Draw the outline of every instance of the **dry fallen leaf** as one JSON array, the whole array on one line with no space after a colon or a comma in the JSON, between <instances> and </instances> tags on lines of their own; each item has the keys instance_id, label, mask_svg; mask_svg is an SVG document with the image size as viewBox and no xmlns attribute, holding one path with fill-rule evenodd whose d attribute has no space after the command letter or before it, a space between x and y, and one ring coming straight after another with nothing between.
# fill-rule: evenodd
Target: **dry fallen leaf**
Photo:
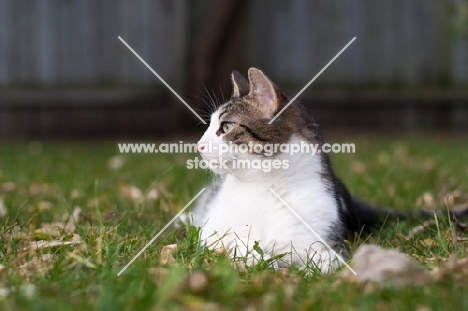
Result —
<instances>
[{"instance_id":1,"label":"dry fallen leaf","mask_svg":"<svg viewBox=\"0 0 468 311\"><path fill-rule=\"evenodd\" d=\"M191 299L186 301L183 309L181 310L194 311L217 311L224 310L227 308L223 308L218 304L214 302L204 301L200 299L200 300ZM245 308L242 310L252 310L252 308Z\"/></svg>"},{"instance_id":2,"label":"dry fallen leaf","mask_svg":"<svg viewBox=\"0 0 468 311\"><path fill-rule=\"evenodd\" d=\"M4 265L0 264L0 277L2 277L6 271L6 267Z\"/></svg>"},{"instance_id":3,"label":"dry fallen leaf","mask_svg":"<svg viewBox=\"0 0 468 311\"><path fill-rule=\"evenodd\" d=\"M446 203L447 207L451 210L458 208L463 208L463 206L467 206L468 204L468 195L464 194L459 190L454 190L456 191L449 192L444 195L440 195L443 197L443 201Z\"/></svg>"},{"instance_id":4,"label":"dry fallen leaf","mask_svg":"<svg viewBox=\"0 0 468 311\"><path fill-rule=\"evenodd\" d=\"M226 249L225 251L224 245L221 245L214 250L214 254L219 255L227 254L226 253Z\"/></svg>"},{"instance_id":5,"label":"dry fallen leaf","mask_svg":"<svg viewBox=\"0 0 468 311\"><path fill-rule=\"evenodd\" d=\"M398 145L394 148L394 152L393 153L398 159L404 163L408 163L410 159L409 155L408 154L408 150L407 146L403 145Z\"/></svg>"},{"instance_id":6,"label":"dry fallen leaf","mask_svg":"<svg viewBox=\"0 0 468 311\"><path fill-rule=\"evenodd\" d=\"M65 241L61 240L57 240L43 241L45 240L33 241L29 242L29 246L24 248L23 247L23 251L28 249L32 251L42 250L43 249L56 247L70 245L76 245L81 243L82 242L81 238L78 234L74 234L71 240Z\"/></svg>"},{"instance_id":7,"label":"dry fallen leaf","mask_svg":"<svg viewBox=\"0 0 468 311\"><path fill-rule=\"evenodd\" d=\"M431 247L439 244L438 243L435 239L430 238L426 238L426 239L420 241L421 243L422 244L427 247Z\"/></svg>"},{"instance_id":8,"label":"dry fallen leaf","mask_svg":"<svg viewBox=\"0 0 468 311\"><path fill-rule=\"evenodd\" d=\"M134 186L130 185L124 185L120 187L120 192L121 196L125 198L134 200L138 200L143 198L143 194L142 194L141 190Z\"/></svg>"},{"instance_id":9,"label":"dry fallen leaf","mask_svg":"<svg viewBox=\"0 0 468 311\"><path fill-rule=\"evenodd\" d=\"M8 234L8 235L11 239L18 240L26 240L30 238L29 234L28 233L25 229L17 225L13 227Z\"/></svg>"},{"instance_id":10,"label":"dry fallen leaf","mask_svg":"<svg viewBox=\"0 0 468 311\"><path fill-rule=\"evenodd\" d=\"M351 165L351 170L352 172L357 174L360 175L366 172L366 168L365 164L359 161L354 161Z\"/></svg>"},{"instance_id":11,"label":"dry fallen leaf","mask_svg":"<svg viewBox=\"0 0 468 311\"><path fill-rule=\"evenodd\" d=\"M146 194L145 198L148 199L154 200L158 198L159 196L159 191L158 193L157 189L154 188L152 189Z\"/></svg>"},{"instance_id":12,"label":"dry fallen leaf","mask_svg":"<svg viewBox=\"0 0 468 311\"><path fill-rule=\"evenodd\" d=\"M435 161L431 158L428 158L423 162L422 167L422 171L426 173L434 170L436 166L436 165Z\"/></svg>"},{"instance_id":13,"label":"dry fallen leaf","mask_svg":"<svg viewBox=\"0 0 468 311\"><path fill-rule=\"evenodd\" d=\"M0 192L3 193L10 192L16 189L16 184L12 182L7 182L2 184L1 184L0 188Z\"/></svg>"},{"instance_id":14,"label":"dry fallen leaf","mask_svg":"<svg viewBox=\"0 0 468 311\"><path fill-rule=\"evenodd\" d=\"M410 236L409 234L408 239L413 237L418 234L423 232L425 229L426 228L422 225L420 225L413 227L410 231Z\"/></svg>"},{"instance_id":15,"label":"dry fallen leaf","mask_svg":"<svg viewBox=\"0 0 468 311\"><path fill-rule=\"evenodd\" d=\"M45 254L40 257L34 257L28 262L20 266L19 267L19 272L24 276L30 276L31 274L35 274L44 275L52 268L53 264L53 259L55 259L55 256L51 254Z\"/></svg>"},{"instance_id":16,"label":"dry fallen leaf","mask_svg":"<svg viewBox=\"0 0 468 311\"><path fill-rule=\"evenodd\" d=\"M44 195L50 196L57 197L61 195L61 188L58 184L50 183L33 183L29 185L29 193L31 196Z\"/></svg>"},{"instance_id":17,"label":"dry fallen leaf","mask_svg":"<svg viewBox=\"0 0 468 311\"><path fill-rule=\"evenodd\" d=\"M154 200L158 199L161 195L162 192L166 191L166 185L161 183L159 183L155 185L144 195L142 191L136 187L131 185L124 185L120 187L120 192L122 197L133 200L142 202L145 200Z\"/></svg>"},{"instance_id":18,"label":"dry fallen leaf","mask_svg":"<svg viewBox=\"0 0 468 311\"><path fill-rule=\"evenodd\" d=\"M81 191L77 190L78 189L73 189L70 194L70 198L72 198L72 199L81 197L82 195Z\"/></svg>"},{"instance_id":19,"label":"dry fallen leaf","mask_svg":"<svg viewBox=\"0 0 468 311\"><path fill-rule=\"evenodd\" d=\"M172 254L177 248L177 244L170 244L172 245L167 245L162 248L160 255L160 264L165 266L174 264L175 262L175 260Z\"/></svg>"},{"instance_id":20,"label":"dry fallen leaf","mask_svg":"<svg viewBox=\"0 0 468 311\"><path fill-rule=\"evenodd\" d=\"M241 273L244 274L248 274L248 271L245 266L244 262L240 261L234 261L233 263L235 268Z\"/></svg>"},{"instance_id":21,"label":"dry fallen leaf","mask_svg":"<svg viewBox=\"0 0 468 311\"><path fill-rule=\"evenodd\" d=\"M116 155L111 157L110 157L107 163L109 168L113 170L117 170L122 168L124 166L125 162L125 157L122 155Z\"/></svg>"},{"instance_id":22,"label":"dry fallen leaf","mask_svg":"<svg viewBox=\"0 0 468 311\"><path fill-rule=\"evenodd\" d=\"M203 272L199 271L195 271L190 274L188 278L188 282L190 289L196 293L199 293L203 291L203 290L206 286L208 282L206 275Z\"/></svg>"},{"instance_id":23,"label":"dry fallen leaf","mask_svg":"<svg viewBox=\"0 0 468 311\"><path fill-rule=\"evenodd\" d=\"M52 203L47 201L42 201L40 202L39 202L37 206L39 211L41 211L50 210L52 207Z\"/></svg>"},{"instance_id":24,"label":"dry fallen leaf","mask_svg":"<svg viewBox=\"0 0 468 311\"><path fill-rule=\"evenodd\" d=\"M468 257L462 258L456 258L456 256L452 256L439 267L434 268L431 272L431 276L437 281L441 281L447 278L457 278L465 280L468 274Z\"/></svg>"},{"instance_id":25,"label":"dry fallen leaf","mask_svg":"<svg viewBox=\"0 0 468 311\"><path fill-rule=\"evenodd\" d=\"M432 194L428 192L425 192L419 199L418 197L417 203L418 205L430 210L434 210L436 207L436 203Z\"/></svg>"},{"instance_id":26,"label":"dry fallen leaf","mask_svg":"<svg viewBox=\"0 0 468 311\"><path fill-rule=\"evenodd\" d=\"M34 232L36 236L42 237L42 234L46 236L42 238L53 237L60 237L63 233L68 234L73 234L76 230L76 224L78 223L79 217L81 213L81 209L79 207L75 207L71 215L67 213L62 216L63 222L45 223L41 224L41 228L36 229Z\"/></svg>"},{"instance_id":27,"label":"dry fallen leaf","mask_svg":"<svg viewBox=\"0 0 468 311\"><path fill-rule=\"evenodd\" d=\"M3 201L3 199L4 198L0 197L0 217L3 217L7 215L7 211L8 212L6 207Z\"/></svg>"},{"instance_id":28,"label":"dry fallen leaf","mask_svg":"<svg viewBox=\"0 0 468 311\"><path fill-rule=\"evenodd\" d=\"M4 287L0 287L0 297L6 297L10 294L10 290L9 289Z\"/></svg>"},{"instance_id":29,"label":"dry fallen leaf","mask_svg":"<svg viewBox=\"0 0 468 311\"><path fill-rule=\"evenodd\" d=\"M383 151L377 155L377 159L379 163L383 165L387 165L391 162L391 158L389 154L387 152Z\"/></svg>"},{"instance_id":30,"label":"dry fallen leaf","mask_svg":"<svg viewBox=\"0 0 468 311\"><path fill-rule=\"evenodd\" d=\"M408 240L421 233L424 232L425 228L432 225L435 225L435 223L434 219L424 221L421 225L418 225L410 229L410 231L409 235L406 236L405 239Z\"/></svg>"},{"instance_id":31,"label":"dry fallen leaf","mask_svg":"<svg viewBox=\"0 0 468 311\"><path fill-rule=\"evenodd\" d=\"M346 279L363 283L370 282L376 282L382 285L397 285L410 284L423 285L428 281L428 277L424 269L415 263L409 256L394 249L385 249L375 245L365 244L358 248L352 259L351 266L355 271L357 275L352 274L348 269L345 269L342 276Z\"/></svg>"},{"instance_id":32,"label":"dry fallen leaf","mask_svg":"<svg viewBox=\"0 0 468 311\"><path fill-rule=\"evenodd\" d=\"M76 229L76 224L78 223L79 217L81 213L81 209L79 207L75 207L69 218L68 215L65 215L64 217L65 219L68 218L68 220L63 229L68 234L74 233Z\"/></svg>"}]
</instances>

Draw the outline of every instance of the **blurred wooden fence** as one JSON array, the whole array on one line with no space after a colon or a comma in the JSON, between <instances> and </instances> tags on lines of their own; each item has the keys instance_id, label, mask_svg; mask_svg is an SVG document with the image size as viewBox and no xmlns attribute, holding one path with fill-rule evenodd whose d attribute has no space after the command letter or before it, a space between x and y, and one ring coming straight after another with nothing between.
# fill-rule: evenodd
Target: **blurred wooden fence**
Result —
<instances>
[{"instance_id":1,"label":"blurred wooden fence","mask_svg":"<svg viewBox=\"0 0 468 311\"><path fill-rule=\"evenodd\" d=\"M318 71L355 35L358 39L319 80L317 84L362 85L414 85L443 83L468 84L468 37L456 37L450 30L452 15L450 9L451 1L429 0L347 0L289 0L256 0L248 3L248 25L242 47L241 67L258 66L282 83L301 86ZM42 86L77 85L105 86L112 85L146 85L158 82L116 38L121 36L162 76L172 83L184 83L190 67L190 44L198 26L204 23L214 1L159 0L0 0L0 85Z\"/></svg>"},{"instance_id":2,"label":"blurred wooden fence","mask_svg":"<svg viewBox=\"0 0 468 311\"><path fill-rule=\"evenodd\" d=\"M416 0L222 0L0 0L0 137L54 136L57 132L65 135L102 133L105 129L107 138L117 132L130 135L138 127L142 134L165 131L171 123L173 129L178 129L178 123L161 117L161 111L176 109L186 112L184 121L192 115L180 104L166 105L173 97L154 76L117 38L122 37L172 86L197 109L196 96L203 96L203 86L213 89L220 87L229 94L229 72L239 68L244 74L250 66L259 67L290 94L299 90L343 47L353 38L357 39L320 77L301 97L302 102L325 103L324 119L333 126L339 111L343 111L341 126L348 120L350 106L355 112L366 110L366 121L361 113L356 115L358 124L378 125L391 115L380 111L401 110L389 124L398 126L404 118L406 127L417 126L421 121L413 116L424 113L418 108L421 102L430 100L430 116L423 124L446 124L438 121L437 116L442 110L450 121L446 125L465 128L468 123L468 94L464 91L468 85L468 32L466 1ZM385 93L372 94L372 102L387 103L379 108L369 104L364 91L386 89ZM318 89L333 90L332 99L317 93ZM462 31L453 32L453 22L462 20ZM417 89L423 95L407 100L405 96ZM346 93L335 98L339 88ZM135 119L126 119L132 109ZM93 127L86 124L91 114ZM401 107L413 107L410 114ZM378 118L371 109L380 109ZM431 89L429 97L424 91ZM460 3L466 5L457 9ZM126 95L120 96L123 89Z\"/></svg>"}]
</instances>

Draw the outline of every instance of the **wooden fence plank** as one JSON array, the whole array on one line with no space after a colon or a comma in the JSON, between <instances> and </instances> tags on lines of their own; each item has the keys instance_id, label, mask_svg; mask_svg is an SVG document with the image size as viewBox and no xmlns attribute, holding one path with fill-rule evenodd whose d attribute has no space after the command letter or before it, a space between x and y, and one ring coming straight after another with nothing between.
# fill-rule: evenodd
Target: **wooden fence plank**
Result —
<instances>
[{"instance_id":1,"label":"wooden fence plank","mask_svg":"<svg viewBox=\"0 0 468 311\"><path fill-rule=\"evenodd\" d=\"M11 23L11 1L7 0L0 0L0 84L7 84L11 82L10 73L10 64L8 60L9 56L9 52L12 48L11 35L13 34L9 28Z\"/></svg>"}]
</instances>

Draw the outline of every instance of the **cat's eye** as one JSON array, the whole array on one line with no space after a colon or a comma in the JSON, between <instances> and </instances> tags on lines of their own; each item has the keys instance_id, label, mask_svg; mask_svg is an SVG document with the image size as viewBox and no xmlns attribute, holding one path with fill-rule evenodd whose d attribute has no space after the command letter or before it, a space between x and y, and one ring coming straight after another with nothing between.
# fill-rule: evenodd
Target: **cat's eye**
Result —
<instances>
[{"instance_id":1,"label":"cat's eye","mask_svg":"<svg viewBox=\"0 0 468 311\"><path fill-rule=\"evenodd\" d=\"M227 133L231 131L233 129L234 125L234 123L230 122L226 122L222 125L222 129L223 133Z\"/></svg>"}]
</instances>

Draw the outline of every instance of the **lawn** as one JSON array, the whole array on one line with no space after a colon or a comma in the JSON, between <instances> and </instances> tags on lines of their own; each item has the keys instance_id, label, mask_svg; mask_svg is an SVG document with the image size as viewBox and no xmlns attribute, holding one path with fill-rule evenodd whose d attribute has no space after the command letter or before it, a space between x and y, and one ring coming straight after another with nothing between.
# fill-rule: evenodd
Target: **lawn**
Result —
<instances>
[{"instance_id":1,"label":"lawn","mask_svg":"<svg viewBox=\"0 0 468 311\"><path fill-rule=\"evenodd\" d=\"M241 262L234 265L225 254L218 254L200 247L197 242L198 228L169 228L120 276L116 275L212 177L205 171L186 169L185 162L191 155L136 154L119 156L116 143L52 143L3 143L0 147L0 199L7 211L0 221L0 310L255 310L293 309L298 310L468 310L468 272L466 268L429 281L423 286L410 285L397 286L354 283L342 279L341 271L328 275L293 268L275 271L267 260L254 267L244 267ZM438 207L444 212L447 206L468 204L468 143L462 140L446 141L430 139L414 139L410 141L370 140L356 140L356 153L333 155L332 160L338 174L353 193L373 203L406 211ZM429 272L446 265L451 256L468 257L468 232L463 231L463 224L455 225L449 217L442 216L435 221L424 219L390 222L366 241L387 248L397 248L409 255ZM177 243L177 248L170 254L162 247ZM424 223L424 231L411 235L413 228ZM362 237L352 249L363 243L366 237Z\"/></svg>"}]
</instances>

